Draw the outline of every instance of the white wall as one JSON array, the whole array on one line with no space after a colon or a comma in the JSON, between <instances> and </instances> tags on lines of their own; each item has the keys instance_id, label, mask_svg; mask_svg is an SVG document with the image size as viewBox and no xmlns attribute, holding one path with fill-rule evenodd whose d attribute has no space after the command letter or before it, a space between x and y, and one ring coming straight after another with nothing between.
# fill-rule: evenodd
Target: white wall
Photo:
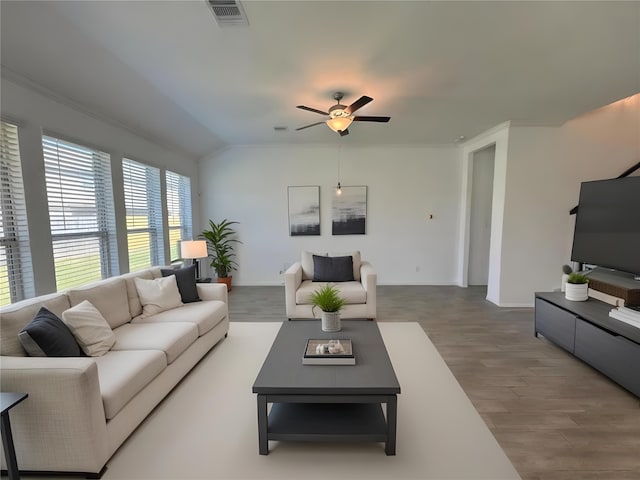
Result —
<instances>
[{"instance_id":1,"label":"white wall","mask_svg":"<svg viewBox=\"0 0 640 480\"><path fill-rule=\"evenodd\" d=\"M501 267L500 292L498 304L504 306L532 305L534 291L549 291L560 287L561 264L569 263L575 218L568 213L578 202L581 181L614 178L640 160L640 94L632 98L599 109L577 118L558 128L534 127L511 127L509 133L509 145Z\"/></svg>"},{"instance_id":2,"label":"white wall","mask_svg":"<svg viewBox=\"0 0 640 480\"><path fill-rule=\"evenodd\" d=\"M233 147L201 161L202 216L204 228L209 218L219 220L226 218L240 222L237 228L242 244L237 247L239 269L234 275L234 283L241 285L277 285L284 281L279 271L298 259L301 250L338 252L360 250L364 259L371 261L377 271L380 284L454 284L457 280L457 253L455 240L458 236L460 203L460 162L456 147L425 147L383 146L356 148L319 145L315 146L244 146ZM363 236L331 236L331 202L338 179L338 156L340 156L341 185L368 185L367 234ZM321 237L289 237L288 232L287 186L319 184L321 201Z\"/></svg>"},{"instance_id":3,"label":"white wall","mask_svg":"<svg viewBox=\"0 0 640 480\"><path fill-rule=\"evenodd\" d=\"M462 174L458 277L460 286L466 286L469 257L472 163L473 153L494 144L496 149L487 299L500 306L532 306L535 291L550 291L560 287L561 265L569 262L575 217L569 215L569 211L577 204L581 182L615 177L640 160L640 94L593 111L568 122L560 127L531 127L513 126L509 123L498 126L464 143L461 148Z\"/></svg>"},{"instance_id":4,"label":"white wall","mask_svg":"<svg viewBox=\"0 0 640 480\"><path fill-rule=\"evenodd\" d=\"M66 139L97 148L111 154L118 229L119 262L121 271L126 271L128 267L126 252L126 231L123 197L117 194L122 192L121 160L123 156L165 169L169 169L192 178L192 195L195 227L200 224L197 174L199 169L197 162L140 137L124 129L88 114L34 86L24 85L3 77L1 87L1 111L3 119L17 123L19 127L19 135L29 227L36 291L38 295L55 291L55 281L45 182L41 137L43 130Z\"/></svg>"}]
</instances>

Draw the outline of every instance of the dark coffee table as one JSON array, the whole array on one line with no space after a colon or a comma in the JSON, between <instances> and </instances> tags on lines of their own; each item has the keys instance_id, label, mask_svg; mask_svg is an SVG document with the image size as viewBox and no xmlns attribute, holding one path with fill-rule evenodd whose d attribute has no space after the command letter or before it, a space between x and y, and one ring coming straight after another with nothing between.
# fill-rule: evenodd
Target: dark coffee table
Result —
<instances>
[{"instance_id":1,"label":"dark coffee table","mask_svg":"<svg viewBox=\"0 0 640 480\"><path fill-rule=\"evenodd\" d=\"M259 453L263 455L269 454L268 441L357 442L385 442L386 455L395 455L396 445L397 394L401 391L376 321L342 320L342 331L335 333L322 333L319 320L284 321L254 383L252 391L257 394ZM352 340L356 365L303 365L302 358L306 342L310 338L318 339L347 338ZM386 415L381 405L386 403ZM268 404L273 404L269 412Z\"/></svg>"}]
</instances>

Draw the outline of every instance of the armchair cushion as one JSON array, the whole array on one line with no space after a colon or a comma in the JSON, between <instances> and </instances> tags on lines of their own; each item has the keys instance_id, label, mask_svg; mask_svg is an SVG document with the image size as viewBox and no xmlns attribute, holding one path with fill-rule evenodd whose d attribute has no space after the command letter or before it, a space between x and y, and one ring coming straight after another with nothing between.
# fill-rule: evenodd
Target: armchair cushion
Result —
<instances>
[{"instance_id":1,"label":"armchair cushion","mask_svg":"<svg viewBox=\"0 0 640 480\"><path fill-rule=\"evenodd\" d=\"M360 282L353 281L351 282L342 282L335 284L341 296L345 299L346 305L363 304L367 303L367 293ZM310 280L307 280L302 282L300 286L295 293L296 304L301 305L311 305L310 296L315 292L326 284L322 282L314 282Z\"/></svg>"},{"instance_id":2,"label":"armchair cushion","mask_svg":"<svg viewBox=\"0 0 640 480\"><path fill-rule=\"evenodd\" d=\"M353 268L353 261L351 256L332 257L328 257L313 255L314 271L313 282L341 282L354 281Z\"/></svg>"}]
</instances>

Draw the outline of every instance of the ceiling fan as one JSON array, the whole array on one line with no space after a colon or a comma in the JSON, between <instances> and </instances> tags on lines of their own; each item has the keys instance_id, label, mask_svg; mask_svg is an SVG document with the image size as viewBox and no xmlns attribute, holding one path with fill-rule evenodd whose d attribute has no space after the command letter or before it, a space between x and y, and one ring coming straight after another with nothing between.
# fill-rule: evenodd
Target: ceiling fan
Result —
<instances>
[{"instance_id":1,"label":"ceiling fan","mask_svg":"<svg viewBox=\"0 0 640 480\"><path fill-rule=\"evenodd\" d=\"M350 134L348 128L353 121L389 122L390 117L386 116L358 116L352 115L360 108L373 101L373 98L366 96L362 96L357 100L348 106L340 104L340 100L345 96L342 92L337 92L332 96L338 103L330 108L328 112L309 107L300 104L296 108L309 111L323 115L329 115L329 120L317 122L296 129L297 131L325 123L335 132L342 136Z\"/></svg>"}]
</instances>

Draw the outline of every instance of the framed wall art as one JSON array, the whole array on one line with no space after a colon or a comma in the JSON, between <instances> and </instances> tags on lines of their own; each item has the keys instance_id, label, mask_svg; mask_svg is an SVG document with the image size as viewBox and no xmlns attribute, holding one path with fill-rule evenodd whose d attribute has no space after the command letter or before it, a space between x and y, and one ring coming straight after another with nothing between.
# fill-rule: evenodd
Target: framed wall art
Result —
<instances>
[{"instance_id":1,"label":"framed wall art","mask_svg":"<svg viewBox=\"0 0 640 480\"><path fill-rule=\"evenodd\" d=\"M362 235L366 234L367 194L367 186L342 186L339 195L337 191L333 196L332 219L332 235Z\"/></svg>"},{"instance_id":2,"label":"framed wall art","mask_svg":"<svg viewBox=\"0 0 640 480\"><path fill-rule=\"evenodd\" d=\"M289 232L290 236L316 236L320 235L320 203L319 186L288 186L288 193Z\"/></svg>"}]
</instances>

